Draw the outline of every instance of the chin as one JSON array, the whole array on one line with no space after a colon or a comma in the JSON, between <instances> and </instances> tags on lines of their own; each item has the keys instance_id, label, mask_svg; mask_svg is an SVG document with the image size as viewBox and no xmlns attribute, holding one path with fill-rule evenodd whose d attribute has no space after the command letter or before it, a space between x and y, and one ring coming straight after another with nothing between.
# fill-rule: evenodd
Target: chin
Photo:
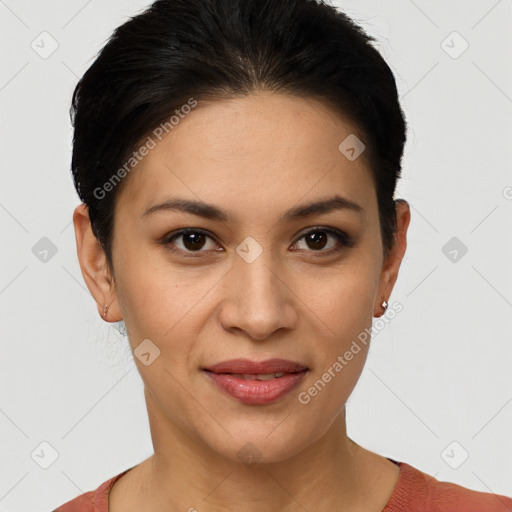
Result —
<instances>
[{"instance_id":1,"label":"chin","mask_svg":"<svg viewBox=\"0 0 512 512\"><path fill-rule=\"evenodd\" d=\"M212 430L208 431L208 435L203 437L203 441L207 444L218 454L232 462L242 463L248 467L264 464L272 464L282 462L293 457L301 452L314 441L314 436L308 436L304 424L300 429L298 425L292 427L281 419L274 422L264 421L258 427L253 420L249 423L241 421L225 425L226 430L232 435L230 436L220 427L215 431L219 432L219 437L211 438Z\"/></svg>"}]
</instances>

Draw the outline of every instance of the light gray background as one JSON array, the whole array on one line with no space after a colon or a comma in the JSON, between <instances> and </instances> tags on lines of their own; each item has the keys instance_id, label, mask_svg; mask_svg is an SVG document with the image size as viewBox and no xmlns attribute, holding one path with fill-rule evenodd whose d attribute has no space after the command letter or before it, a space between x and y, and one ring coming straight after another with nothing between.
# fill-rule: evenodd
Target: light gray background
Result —
<instances>
[{"instance_id":1,"label":"light gray background","mask_svg":"<svg viewBox=\"0 0 512 512\"><path fill-rule=\"evenodd\" d=\"M348 429L350 437L370 450L410 464L438 478L482 491L512 495L512 391L511 376L512 346L512 71L509 64L512 34L512 0L459 1L355 0L337 3L380 41L379 47L395 73L409 128L403 175L397 195L410 201L412 213L407 252L390 302L399 301L405 309L375 337L364 372L348 404ZM69 172L72 134L68 113L72 90L115 27L150 3L142 0L48 1L0 0L0 83L1 159L0 216L2 239L0 270L1 347L0 366L0 511L46 512L150 456L152 450L141 382L127 344L112 325L103 323L85 286L77 262L71 215L78 201ZM42 237L50 238L58 252L44 264L31 250ZM442 249L455 236L469 251L455 262ZM45 30L59 45L49 58L42 58L30 45L51 49ZM52 454L42 441L52 444L59 456L47 470L40 467ZM463 41L451 32L457 31L470 47L458 57ZM470 457L457 469L451 469L463 455L466 450Z\"/></svg>"}]
</instances>

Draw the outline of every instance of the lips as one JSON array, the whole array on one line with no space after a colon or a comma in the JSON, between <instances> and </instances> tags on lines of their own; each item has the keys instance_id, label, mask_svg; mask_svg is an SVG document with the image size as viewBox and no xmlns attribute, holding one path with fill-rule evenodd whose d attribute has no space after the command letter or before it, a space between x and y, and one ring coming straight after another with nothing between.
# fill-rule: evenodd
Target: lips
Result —
<instances>
[{"instance_id":1,"label":"lips","mask_svg":"<svg viewBox=\"0 0 512 512\"><path fill-rule=\"evenodd\" d=\"M225 361L203 369L215 386L236 400L247 405L260 405L273 403L283 398L299 385L308 372L308 368L300 363L281 359L272 359L259 362L246 359L235 359L233 360Z\"/></svg>"}]
</instances>

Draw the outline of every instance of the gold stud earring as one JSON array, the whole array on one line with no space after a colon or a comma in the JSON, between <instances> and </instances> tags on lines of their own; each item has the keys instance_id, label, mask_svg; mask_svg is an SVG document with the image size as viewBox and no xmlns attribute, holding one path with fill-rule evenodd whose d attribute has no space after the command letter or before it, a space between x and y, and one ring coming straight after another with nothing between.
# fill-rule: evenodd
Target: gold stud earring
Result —
<instances>
[{"instance_id":1,"label":"gold stud earring","mask_svg":"<svg viewBox=\"0 0 512 512\"><path fill-rule=\"evenodd\" d=\"M107 305L105 305L104 308L103 312L103 316L106 317L107 315L109 306Z\"/></svg>"}]
</instances>

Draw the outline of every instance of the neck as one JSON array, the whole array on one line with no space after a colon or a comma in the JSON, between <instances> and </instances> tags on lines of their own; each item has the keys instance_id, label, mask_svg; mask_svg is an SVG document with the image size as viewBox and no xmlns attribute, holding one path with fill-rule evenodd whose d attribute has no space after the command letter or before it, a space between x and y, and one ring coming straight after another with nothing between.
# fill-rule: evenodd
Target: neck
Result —
<instances>
[{"instance_id":1,"label":"neck","mask_svg":"<svg viewBox=\"0 0 512 512\"><path fill-rule=\"evenodd\" d=\"M302 510L327 510L341 503L345 505L344 510L357 510L365 491L362 482L368 476L364 450L346 436L345 408L343 409L324 435L310 444L307 448L286 460L271 463L249 462L245 460L232 460L221 455L196 437L172 424L148 393L146 397L155 454L146 461L145 495L156 497L155 503L174 505L171 509L210 512L243 510L244 512L261 511L262 507L283 512Z\"/></svg>"}]
</instances>

